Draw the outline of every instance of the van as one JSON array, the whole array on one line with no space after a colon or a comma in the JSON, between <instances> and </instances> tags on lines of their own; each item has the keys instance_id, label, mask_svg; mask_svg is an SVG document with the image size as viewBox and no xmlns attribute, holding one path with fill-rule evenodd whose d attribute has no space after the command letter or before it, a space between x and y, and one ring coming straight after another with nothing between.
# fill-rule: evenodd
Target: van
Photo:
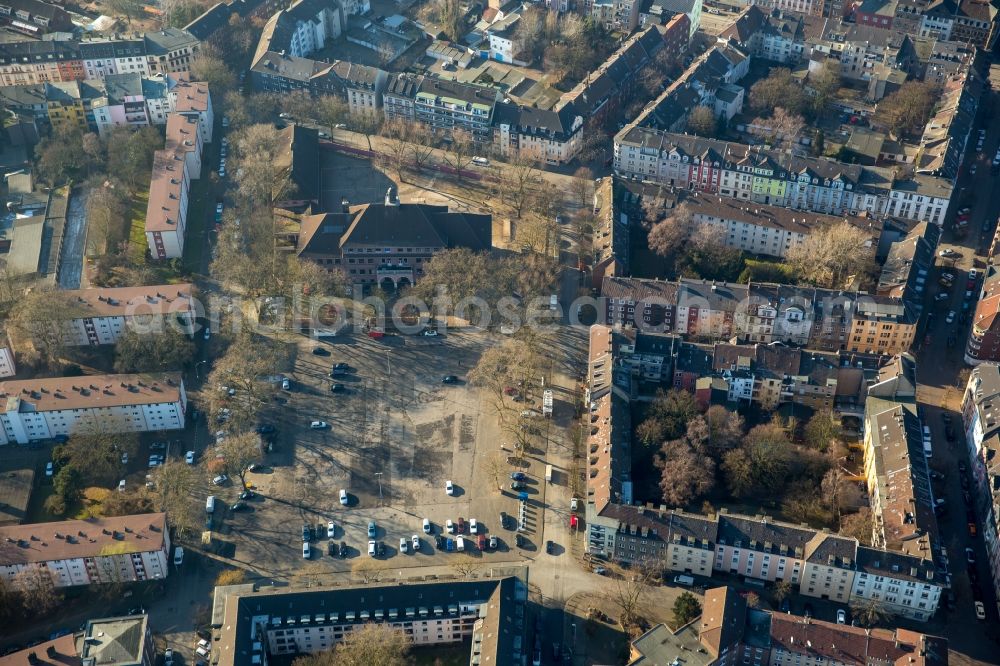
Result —
<instances>
[{"instance_id":1,"label":"van","mask_svg":"<svg viewBox=\"0 0 1000 666\"><path fill-rule=\"evenodd\" d=\"M215 495L211 495L207 497L205 511L210 514L214 512L215 500Z\"/></svg>"},{"instance_id":2,"label":"van","mask_svg":"<svg viewBox=\"0 0 1000 666\"><path fill-rule=\"evenodd\" d=\"M678 575L673 578L675 584L687 586L693 586L695 582L694 578L689 575Z\"/></svg>"},{"instance_id":3,"label":"van","mask_svg":"<svg viewBox=\"0 0 1000 666\"><path fill-rule=\"evenodd\" d=\"M460 552L465 550L465 543L463 537L459 536L456 540L456 549Z\"/></svg>"},{"instance_id":4,"label":"van","mask_svg":"<svg viewBox=\"0 0 1000 666\"><path fill-rule=\"evenodd\" d=\"M181 546L177 546L174 552L173 563L178 566L182 564L184 555L184 550Z\"/></svg>"},{"instance_id":5,"label":"van","mask_svg":"<svg viewBox=\"0 0 1000 666\"><path fill-rule=\"evenodd\" d=\"M546 465L545 472L545 482L552 482L553 476L553 465L549 464L550 465Z\"/></svg>"},{"instance_id":6,"label":"van","mask_svg":"<svg viewBox=\"0 0 1000 666\"><path fill-rule=\"evenodd\" d=\"M368 540L368 555L371 557L375 557L376 551L376 542L373 540Z\"/></svg>"}]
</instances>

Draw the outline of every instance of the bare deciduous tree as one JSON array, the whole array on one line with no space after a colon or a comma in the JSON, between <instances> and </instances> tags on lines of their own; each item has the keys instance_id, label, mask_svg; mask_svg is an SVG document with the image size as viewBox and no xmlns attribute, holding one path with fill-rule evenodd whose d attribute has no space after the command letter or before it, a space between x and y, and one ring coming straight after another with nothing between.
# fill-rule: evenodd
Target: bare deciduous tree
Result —
<instances>
[{"instance_id":1,"label":"bare deciduous tree","mask_svg":"<svg viewBox=\"0 0 1000 666\"><path fill-rule=\"evenodd\" d=\"M386 624L367 623L357 626L345 635L344 639L329 651L312 653L298 658L293 662L293 666L396 666L407 662L407 658L412 642L402 628Z\"/></svg>"},{"instance_id":2,"label":"bare deciduous tree","mask_svg":"<svg viewBox=\"0 0 1000 666\"><path fill-rule=\"evenodd\" d=\"M871 246L872 240L868 233L844 221L810 233L802 243L792 246L787 255L787 261L802 278L818 286L830 288L838 288L844 286L851 277L859 276L863 279L873 274L875 269L874 250Z\"/></svg>"}]
</instances>

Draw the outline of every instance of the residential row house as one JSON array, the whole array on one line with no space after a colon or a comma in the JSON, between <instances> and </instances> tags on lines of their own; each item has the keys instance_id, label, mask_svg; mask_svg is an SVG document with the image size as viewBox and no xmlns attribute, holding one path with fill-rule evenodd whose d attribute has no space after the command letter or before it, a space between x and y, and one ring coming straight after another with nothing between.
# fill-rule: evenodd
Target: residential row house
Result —
<instances>
[{"instance_id":1,"label":"residential row house","mask_svg":"<svg viewBox=\"0 0 1000 666\"><path fill-rule=\"evenodd\" d=\"M745 94L744 88L736 84L749 72L750 57L738 48L727 43L718 43L699 57L651 103L645 107L632 124L674 132L684 131L689 114L697 107L706 107L712 110L716 117L727 122L742 111Z\"/></svg>"},{"instance_id":2,"label":"residential row house","mask_svg":"<svg viewBox=\"0 0 1000 666\"><path fill-rule=\"evenodd\" d=\"M962 422L965 446L964 454L968 464L968 476L974 521L970 522L968 528L970 535L977 534L983 541L993 592L1000 599L1000 367L993 361L979 364L971 372L962 398Z\"/></svg>"},{"instance_id":3,"label":"residential row house","mask_svg":"<svg viewBox=\"0 0 1000 666\"><path fill-rule=\"evenodd\" d=\"M941 83L942 89L933 114L926 124L920 140L920 149L916 164L916 172L940 176L953 180L957 178L975 126L975 120L987 78L978 66L965 68L956 74L949 76Z\"/></svg>"},{"instance_id":4,"label":"residential row house","mask_svg":"<svg viewBox=\"0 0 1000 666\"><path fill-rule=\"evenodd\" d=\"M869 628L816 620L810 617L766 610L750 606L745 595L732 587L722 586L706 589L700 617L674 631L662 624L654 626L631 643L629 666L656 666L681 662L688 666L734 666L741 663L767 664L773 666L813 665L818 666L947 666L949 654L948 640L903 628Z\"/></svg>"},{"instance_id":5,"label":"residential row house","mask_svg":"<svg viewBox=\"0 0 1000 666\"><path fill-rule=\"evenodd\" d=\"M0 86L28 85L76 81L93 78L101 79L110 74L137 73L146 77L159 74L187 72L201 43L190 33L175 28L165 28L135 38L110 40L74 41L65 40L10 42L0 44Z\"/></svg>"},{"instance_id":6,"label":"residential row house","mask_svg":"<svg viewBox=\"0 0 1000 666\"><path fill-rule=\"evenodd\" d=\"M144 514L4 526L0 528L0 538L6 546L0 558L0 577L9 583L23 571L40 570L49 573L56 588L90 585L115 584L164 579L169 575L170 537L165 513Z\"/></svg>"},{"instance_id":7,"label":"residential row house","mask_svg":"<svg viewBox=\"0 0 1000 666\"><path fill-rule=\"evenodd\" d=\"M934 495L929 476L928 460L933 454L933 443L924 435L916 404L916 361L910 354L901 354L879 367L878 375L868 388L865 406L863 445L864 455L864 473L873 520L871 543L875 546L934 560L942 577L948 574L947 559L943 550L938 528Z\"/></svg>"},{"instance_id":8,"label":"residential row house","mask_svg":"<svg viewBox=\"0 0 1000 666\"><path fill-rule=\"evenodd\" d=\"M184 249L190 187L191 181L200 178L204 144L211 141L213 111L207 83L185 82L177 92L174 105L175 112L169 114L166 125L166 138L164 148L154 153L145 224L145 235L150 256L157 260L182 258Z\"/></svg>"},{"instance_id":9,"label":"residential row house","mask_svg":"<svg viewBox=\"0 0 1000 666\"><path fill-rule=\"evenodd\" d=\"M861 546L856 539L774 520L768 517L731 515L724 510L710 516L635 503L630 464L631 423L629 417L628 369L615 350L614 330L597 324L590 331L586 404L591 429L585 445L588 451L585 549L592 557L625 563L654 562L668 571L711 577L728 575L765 584L788 581L800 595L849 604L878 600L893 614L924 622L934 615L943 591L949 584L947 575L939 571L930 553L915 555L903 551Z\"/></svg>"},{"instance_id":10,"label":"residential row house","mask_svg":"<svg viewBox=\"0 0 1000 666\"><path fill-rule=\"evenodd\" d=\"M758 4L747 5L736 17L731 25L719 34L719 40L727 40L740 48L750 56L784 64L796 65L802 60L805 47L805 18L791 10L769 9Z\"/></svg>"},{"instance_id":11,"label":"residential row house","mask_svg":"<svg viewBox=\"0 0 1000 666\"><path fill-rule=\"evenodd\" d=\"M931 222L941 227L954 188L948 179L921 174L905 176L886 168L844 164L828 158L801 157L765 148L670 132L632 122L615 136L614 168L618 175L750 202L835 215L867 215Z\"/></svg>"},{"instance_id":12,"label":"residential row house","mask_svg":"<svg viewBox=\"0 0 1000 666\"><path fill-rule=\"evenodd\" d=\"M186 335L192 335L197 313L197 308L191 283L134 287L77 289L57 292L59 303L58 311L52 313L53 318L64 327L64 344L71 346L93 346L115 344L127 330L141 335L160 333L170 328Z\"/></svg>"},{"instance_id":13,"label":"residential row house","mask_svg":"<svg viewBox=\"0 0 1000 666\"><path fill-rule=\"evenodd\" d=\"M189 85L186 73L161 75L145 77L138 73L110 74L101 79L0 87L0 96L7 109L31 116L39 126L67 130L93 131L105 138L113 128L124 126L136 128L153 125L165 126L169 114L178 110L178 100L183 104Z\"/></svg>"},{"instance_id":14,"label":"residential row house","mask_svg":"<svg viewBox=\"0 0 1000 666\"><path fill-rule=\"evenodd\" d=\"M821 351L843 351L870 354L892 355L908 351L914 341L919 315L904 299L891 296L761 283L738 284L681 278L677 283L633 278L606 277L602 285L599 309L608 325L633 327L645 332L674 333L690 341L707 342L734 340L767 344L780 342L804 346Z\"/></svg>"},{"instance_id":15,"label":"residential row house","mask_svg":"<svg viewBox=\"0 0 1000 666\"><path fill-rule=\"evenodd\" d=\"M42 378L0 382L0 392L6 400L4 409L0 413L0 444L26 444L99 427L106 432L145 432L182 429L185 425L187 398L180 372L141 375L105 375L63 378Z\"/></svg>"},{"instance_id":16,"label":"residential row house","mask_svg":"<svg viewBox=\"0 0 1000 666\"><path fill-rule=\"evenodd\" d=\"M72 32L74 28L71 15L61 6L39 0L3 0L0 4L0 21L10 30L28 35L36 38L51 32Z\"/></svg>"}]
</instances>

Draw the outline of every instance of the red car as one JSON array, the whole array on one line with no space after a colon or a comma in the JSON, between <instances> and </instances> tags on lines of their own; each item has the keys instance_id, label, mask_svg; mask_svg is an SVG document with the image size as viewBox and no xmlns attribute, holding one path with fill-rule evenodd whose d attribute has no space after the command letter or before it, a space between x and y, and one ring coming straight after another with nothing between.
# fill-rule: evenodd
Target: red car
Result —
<instances>
[{"instance_id":1,"label":"red car","mask_svg":"<svg viewBox=\"0 0 1000 666\"><path fill-rule=\"evenodd\" d=\"M458 534L463 534L465 531L465 522L463 518L459 517L456 524L456 530Z\"/></svg>"},{"instance_id":2,"label":"red car","mask_svg":"<svg viewBox=\"0 0 1000 666\"><path fill-rule=\"evenodd\" d=\"M479 534L477 540L477 545L480 550L485 551L486 549L486 538L484 534Z\"/></svg>"}]
</instances>

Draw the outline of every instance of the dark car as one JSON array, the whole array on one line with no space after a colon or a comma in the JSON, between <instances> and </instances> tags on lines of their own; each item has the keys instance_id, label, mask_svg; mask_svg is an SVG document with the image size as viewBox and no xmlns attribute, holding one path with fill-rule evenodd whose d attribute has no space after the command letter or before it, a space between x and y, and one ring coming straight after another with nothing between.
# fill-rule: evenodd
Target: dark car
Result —
<instances>
[{"instance_id":1,"label":"dark car","mask_svg":"<svg viewBox=\"0 0 1000 666\"><path fill-rule=\"evenodd\" d=\"M332 368L330 372L330 377L335 377L342 376L346 375L348 371L347 367L336 367L344 364L338 364Z\"/></svg>"},{"instance_id":2,"label":"dark car","mask_svg":"<svg viewBox=\"0 0 1000 666\"><path fill-rule=\"evenodd\" d=\"M439 550L445 550L446 541L445 537L441 536L442 535L437 535L435 540L436 544L436 548Z\"/></svg>"},{"instance_id":3,"label":"dark car","mask_svg":"<svg viewBox=\"0 0 1000 666\"><path fill-rule=\"evenodd\" d=\"M312 355L323 356L329 356L330 352L326 349L322 347L316 347L312 349Z\"/></svg>"},{"instance_id":4,"label":"dark car","mask_svg":"<svg viewBox=\"0 0 1000 666\"><path fill-rule=\"evenodd\" d=\"M339 558L346 558L348 554L348 548L345 542L341 540L339 547Z\"/></svg>"},{"instance_id":5,"label":"dark car","mask_svg":"<svg viewBox=\"0 0 1000 666\"><path fill-rule=\"evenodd\" d=\"M305 523L302 527L302 541L305 542L311 541L312 537L312 527Z\"/></svg>"},{"instance_id":6,"label":"dark car","mask_svg":"<svg viewBox=\"0 0 1000 666\"><path fill-rule=\"evenodd\" d=\"M517 547L523 547L525 541L521 534L517 533L516 535L515 533L515 542Z\"/></svg>"},{"instance_id":7,"label":"dark car","mask_svg":"<svg viewBox=\"0 0 1000 666\"><path fill-rule=\"evenodd\" d=\"M345 385L340 383L332 383L330 386L330 392L337 393L345 391Z\"/></svg>"},{"instance_id":8,"label":"dark car","mask_svg":"<svg viewBox=\"0 0 1000 666\"><path fill-rule=\"evenodd\" d=\"M554 550L554 544L552 540L547 540L546 543L546 553L549 554L553 554Z\"/></svg>"},{"instance_id":9,"label":"dark car","mask_svg":"<svg viewBox=\"0 0 1000 666\"><path fill-rule=\"evenodd\" d=\"M442 378L442 384L454 384L458 383L459 379L456 375L447 375Z\"/></svg>"},{"instance_id":10,"label":"dark car","mask_svg":"<svg viewBox=\"0 0 1000 666\"><path fill-rule=\"evenodd\" d=\"M259 434L270 434L275 432L275 426L268 424L261 424L254 430Z\"/></svg>"},{"instance_id":11,"label":"dark car","mask_svg":"<svg viewBox=\"0 0 1000 666\"><path fill-rule=\"evenodd\" d=\"M954 442L956 438L954 429L950 426L946 426L945 431L947 441Z\"/></svg>"},{"instance_id":12,"label":"dark car","mask_svg":"<svg viewBox=\"0 0 1000 666\"><path fill-rule=\"evenodd\" d=\"M380 558L385 556L385 547L384 543L380 542L378 542L377 547L377 554Z\"/></svg>"},{"instance_id":13,"label":"dark car","mask_svg":"<svg viewBox=\"0 0 1000 666\"><path fill-rule=\"evenodd\" d=\"M510 484L510 488L513 490L520 490L525 488L525 484L523 482L519 481L512 481Z\"/></svg>"},{"instance_id":14,"label":"dark car","mask_svg":"<svg viewBox=\"0 0 1000 666\"><path fill-rule=\"evenodd\" d=\"M247 468L247 472L258 472L263 469L263 465L256 463L251 463Z\"/></svg>"},{"instance_id":15,"label":"dark car","mask_svg":"<svg viewBox=\"0 0 1000 666\"><path fill-rule=\"evenodd\" d=\"M241 500L253 499L256 495L255 491L249 490L245 490L239 496Z\"/></svg>"},{"instance_id":16,"label":"dark car","mask_svg":"<svg viewBox=\"0 0 1000 666\"><path fill-rule=\"evenodd\" d=\"M233 504L229 509L234 512L239 511L247 510L249 508L246 502L240 500Z\"/></svg>"},{"instance_id":17,"label":"dark car","mask_svg":"<svg viewBox=\"0 0 1000 666\"><path fill-rule=\"evenodd\" d=\"M509 475L511 479L517 481L521 481L525 480L526 476L523 472L513 472Z\"/></svg>"},{"instance_id":18,"label":"dark car","mask_svg":"<svg viewBox=\"0 0 1000 666\"><path fill-rule=\"evenodd\" d=\"M329 541L327 548L328 555L332 557L337 555L337 546L333 541Z\"/></svg>"}]
</instances>

